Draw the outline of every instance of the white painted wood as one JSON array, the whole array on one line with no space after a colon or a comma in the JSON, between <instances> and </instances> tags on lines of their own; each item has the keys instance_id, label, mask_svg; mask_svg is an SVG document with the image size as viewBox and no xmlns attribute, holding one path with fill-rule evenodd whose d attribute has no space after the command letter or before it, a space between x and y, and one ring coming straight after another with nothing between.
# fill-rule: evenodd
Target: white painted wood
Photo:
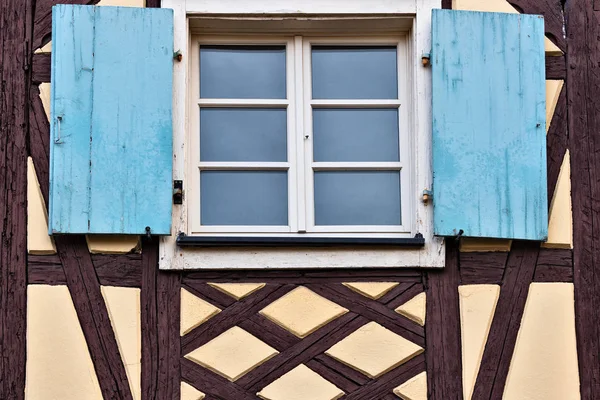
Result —
<instances>
[{"instance_id":1,"label":"white painted wood","mask_svg":"<svg viewBox=\"0 0 600 400\"><path fill-rule=\"evenodd\" d=\"M304 139L305 135L304 118L304 108L303 101L297 101L302 99L303 84L302 53L303 45L302 43L303 39L301 35L294 38L294 55L295 59L294 66L294 88L298 99L295 104L295 117L296 123L295 130L296 152L296 162L303 163L305 159L304 157L305 147ZM297 205L296 220L298 233L306 233L306 209L307 205L306 200L306 191L305 168L299 164L296 169L297 173Z\"/></svg>"},{"instance_id":2,"label":"white painted wood","mask_svg":"<svg viewBox=\"0 0 600 400\"><path fill-rule=\"evenodd\" d=\"M186 0L162 0L162 7L174 9L174 49L181 51L184 59L180 62L174 62L173 71L173 179L180 180L185 180L186 133L188 125L187 120L188 110L187 97L187 89L188 85L187 74L189 67L189 32L186 14ZM166 269L183 269L183 254L179 252L176 243L176 238L179 233L187 231L187 213L184 199L184 205L173 205L171 231L171 236L160 236L159 253L159 267Z\"/></svg>"},{"instance_id":3,"label":"white painted wood","mask_svg":"<svg viewBox=\"0 0 600 400\"><path fill-rule=\"evenodd\" d=\"M315 108L337 108L341 107L346 108L397 108L401 105L400 100L389 99L375 100L362 100L320 99L311 99L310 104Z\"/></svg>"},{"instance_id":4,"label":"white painted wood","mask_svg":"<svg viewBox=\"0 0 600 400\"><path fill-rule=\"evenodd\" d=\"M202 170L286 170L290 168L291 164L290 162L199 162L198 167Z\"/></svg>"},{"instance_id":5,"label":"white painted wood","mask_svg":"<svg viewBox=\"0 0 600 400\"><path fill-rule=\"evenodd\" d=\"M232 13L239 14L312 14L414 14L416 10L416 0L292 0L270 0L264 1L242 0L187 0L186 8L187 14L228 14Z\"/></svg>"},{"instance_id":6,"label":"white painted wood","mask_svg":"<svg viewBox=\"0 0 600 400\"><path fill-rule=\"evenodd\" d=\"M396 41L399 47L398 54L405 54L405 62L398 60L399 76L409 76L410 85L404 85L396 102L372 104L373 107L399 107L401 120L406 121L411 132L407 145L401 145L401 161L397 167L401 172L403 182L409 179L413 188L402 192L403 211L409 203L411 216L402 215L403 222L410 221L409 227L392 227L396 232L377 231L376 237L411 237L420 232L424 237L427 245L421 249L370 249L358 250L346 248L265 248L243 249L203 248L177 248L174 235L180 232L191 233L184 207L174 205L173 220L173 236L161 238L160 269L196 269L200 268L223 269L261 268L386 267L443 267L444 261L443 239L433 237L432 206L421 203L421 192L431 186L431 82L430 71L421 65L420 54L430 52L431 9L441 7L440 0L376 0L367 2L363 0L276 0L265 2L222 0L163 0L163 6L175 10L175 48L184 48L184 62L174 64L174 178L179 180L186 167L198 174L198 163L184 161L186 140L192 148L199 149L186 135L197 121L192 118L188 129L186 115L190 115L186 105L188 73L192 56L185 63L186 51L190 53L188 25L199 27L196 19L187 20L186 16L219 14L202 23L213 24L216 32L224 26L265 26L264 30L258 29L256 33L281 32L271 27L279 21L280 26L299 26L299 30L289 33L311 32L311 23L319 21L319 32L326 34L341 32L345 35L358 35L347 26L363 28L371 24L373 33L380 32L371 19L379 18L385 20L386 29L401 33L414 23L413 28L403 42ZM289 39L296 47L293 51L294 60L291 66L293 81L287 85L297 91L302 86L302 104L294 104L288 92L288 111L293 108L295 119L292 124L288 121L288 131L304 132L293 137L294 157L309 166L312 161L312 117L305 107L354 106L349 103L311 104L310 81L310 47L301 46L306 39L297 37ZM307 189L305 194L296 193L297 203L294 209L295 232L302 231L301 217L304 208L306 222L314 220L309 190L313 187L312 174L306 173L306 168L299 168L305 173L297 171L294 175L299 184L295 186ZM303 235L321 237L364 237L364 233L349 232L346 226L343 232L308 232ZM185 203L199 204L188 182L194 178L187 171L185 185ZM222 234L226 228L230 236L247 236L242 227L212 227ZM288 236L290 227L262 227L271 230L270 236ZM356 18L356 23L333 23L327 18L336 18L341 14L357 14L343 18ZM409 15L401 16L403 22L391 21L399 13ZM220 99L206 99L205 107L213 100L217 106ZM192 96L195 100L187 103L197 108L197 96ZM375 38L368 35L359 39L367 42ZM297 17L302 14L322 14L316 17L312 16ZM416 156L403 154L412 148ZM217 233L205 231L197 235L213 235ZM293 22L282 19L288 13ZM285 15L268 17L270 13ZM333 40L325 37L323 43ZM198 79L191 73L189 79ZM277 99L272 105L280 106ZM190 85L198 89L199 83ZM330 25L332 30L321 28ZM250 41L257 37L245 37ZM273 231L282 228L289 231Z\"/></svg>"},{"instance_id":7,"label":"white painted wood","mask_svg":"<svg viewBox=\"0 0 600 400\"><path fill-rule=\"evenodd\" d=\"M215 107L224 107L222 106L231 107L258 107L262 108L267 107L280 108L289 105L289 101L286 99L210 99L205 98L201 99L198 99L197 103L199 106L206 107L214 106Z\"/></svg>"},{"instance_id":8,"label":"white painted wood","mask_svg":"<svg viewBox=\"0 0 600 400\"><path fill-rule=\"evenodd\" d=\"M401 162L313 162L312 165L313 170L357 170L355 169L364 170L401 170L403 165Z\"/></svg>"}]
</instances>

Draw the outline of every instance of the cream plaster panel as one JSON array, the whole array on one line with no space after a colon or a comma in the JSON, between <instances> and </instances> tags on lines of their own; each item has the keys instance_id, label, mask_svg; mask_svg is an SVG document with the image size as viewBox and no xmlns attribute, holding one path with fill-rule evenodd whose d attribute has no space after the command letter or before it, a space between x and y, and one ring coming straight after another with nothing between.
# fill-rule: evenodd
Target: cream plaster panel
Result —
<instances>
[{"instance_id":1,"label":"cream plaster panel","mask_svg":"<svg viewBox=\"0 0 600 400\"><path fill-rule=\"evenodd\" d=\"M84 336L82 331L67 286L29 285L27 293L27 351L25 399L30 400L102 400L102 395Z\"/></svg>"},{"instance_id":2,"label":"cream plaster panel","mask_svg":"<svg viewBox=\"0 0 600 400\"><path fill-rule=\"evenodd\" d=\"M395 311L404 316L412 320L422 326L424 326L425 322L426 314L426 295L424 292L417 295L402 305L395 309Z\"/></svg>"},{"instance_id":3,"label":"cream plaster panel","mask_svg":"<svg viewBox=\"0 0 600 400\"><path fill-rule=\"evenodd\" d=\"M140 299L140 289L136 288L130 288L106 286L102 286L101 289L108 311L110 320L114 331L124 365L134 400L141 400L141 332Z\"/></svg>"},{"instance_id":4,"label":"cream plaster panel","mask_svg":"<svg viewBox=\"0 0 600 400\"><path fill-rule=\"evenodd\" d=\"M42 47L35 50L34 53L38 54L43 53L50 53L52 48L52 43L50 40L46 45L42 46Z\"/></svg>"},{"instance_id":5,"label":"cream plaster panel","mask_svg":"<svg viewBox=\"0 0 600 400\"><path fill-rule=\"evenodd\" d=\"M570 154L568 149L565 154L557 182L556 188L551 203L549 217L548 240L541 246L551 248L573 248L573 226L572 211L571 188Z\"/></svg>"},{"instance_id":6,"label":"cream plaster panel","mask_svg":"<svg viewBox=\"0 0 600 400\"><path fill-rule=\"evenodd\" d=\"M257 396L265 400L336 400L344 395L343 391L307 367L302 364L285 374L257 393Z\"/></svg>"},{"instance_id":7,"label":"cream plaster panel","mask_svg":"<svg viewBox=\"0 0 600 400\"><path fill-rule=\"evenodd\" d=\"M90 252L94 254L126 254L139 249L139 236L133 235L87 235L86 239L88 246Z\"/></svg>"},{"instance_id":8,"label":"cream plaster panel","mask_svg":"<svg viewBox=\"0 0 600 400\"><path fill-rule=\"evenodd\" d=\"M520 13L505 0L453 0L452 8L458 10L482 11L487 12L516 13ZM547 38L545 38L545 50L546 54L555 55L563 55L562 51L551 41Z\"/></svg>"},{"instance_id":9,"label":"cream plaster panel","mask_svg":"<svg viewBox=\"0 0 600 400\"><path fill-rule=\"evenodd\" d=\"M460 306L461 334L462 351L463 379L463 395L465 400L470 400L472 395L488 335L494 314L500 291L499 285L464 285L458 287Z\"/></svg>"},{"instance_id":10,"label":"cream plaster panel","mask_svg":"<svg viewBox=\"0 0 600 400\"><path fill-rule=\"evenodd\" d=\"M531 283L518 336L506 383L503 399L508 400L575 400L580 399L575 323L574 300L574 287L572 283Z\"/></svg>"},{"instance_id":11,"label":"cream plaster panel","mask_svg":"<svg viewBox=\"0 0 600 400\"><path fill-rule=\"evenodd\" d=\"M221 311L220 309L200 298L192 294L188 290L181 288L181 295L180 318L180 335L183 336Z\"/></svg>"},{"instance_id":12,"label":"cream plaster panel","mask_svg":"<svg viewBox=\"0 0 600 400\"><path fill-rule=\"evenodd\" d=\"M546 130L548 131L556 108L561 91L564 85L564 80L546 80Z\"/></svg>"},{"instance_id":13,"label":"cream plaster panel","mask_svg":"<svg viewBox=\"0 0 600 400\"><path fill-rule=\"evenodd\" d=\"M462 238L460 241L459 252L509 252L511 248L512 240L498 239L476 238Z\"/></svg>"},{"instance_id":14,"label":"cream plaster panel","mask_svg":"<svg viewBox=\"0 0 600 400\"><path fill-rule=\"evenodd\" d=\"M423 348L387 329L375 322L370 322L358 329L325 352L326 354L372 378L376 378L404 363L415 356L423 352Z\"/></svg>"},{"instance_id":15,"label":"cream plaster panel","mask_svg":"<svg viewBox=\"0 0 600 400\"><path fill-rule=\"evenodd\" d=\"M394 393L399 397L404 400L427 400L427 377L426 372L422 372L394 389Z\"/></svg>"},{"instance_id":16,"label":"cream plaster panel","mask_svg":"<svg viewBox=\"0 0 600 400\"><path fill-rule=\"evenodd\" d=\"M53 240L48 234L48 217L46 208L37 177L33 163L32 158L28 156L27 171L28 175L27 190L27 199L28 203L27 208L27 246L29 254L47 255L56 253L56 248Z\"/></svg>"},{"instance_id":17,"label":"cream plaster panel","mask_svg":"<svg viewBox=\"0 0 600 400\"><path fill-rule=\"evenodd\" d=\"M202 400L205 398L205 394L185 382L181 382L181 390L180 388L181 394L180 399L183 400Z\"/></svg>"},{"instance_id":18,"label":"cream plaster panel","mask_svg":"<svg viewBox=\"0 0 600 400\"><path fill-rule=\"evenodd\" d=\"M346 313L348 310L304 287L298 287L261 310L260 314L302 339L328 323Z\"/></svg>"},{"instance_id":19,"label":"cream plaster panel","mask_svg":"<svg viewBox=\"0 0 600 400\"><path fill-rule=\"evenodd\" d=\"M42 83L38 86L40 93L40 98L42 102L43 107L48 120L50 120L50 108L51 84L49 83Z\"/></svg>"},{"instance_id":20,"label":"cream plaster panel","mask_svg":"<svg viewBox=\"0 0 600 400\"><path fill-rule=\"evenodd\" d=\"M348 283L343 283L343 285L360 294L371 299L376 300L380 298L391 290L399 284L398 282L346 282Z\"/></svg>"},{"instance_id":21,"label":"cream plaster panel","mask_svg":"<svg viewBox=\"0 0 600 400\"><path fill-rule=\"evenodd\" d=\"M235 381L245 374L263 363L278 354L278 351L268 345L246 331L236 326L235 326L185 356L187 358L206 368L207 368L231 381Z\"/></svg>"},{"instance_id":22,"label":"cream plaster panel","mask_svg":"<svg viewBox=\"0 0 600 400\"><path fill-rule=\"evenodd\" d=\"M239 300L263 288L267 284L263 283L209 283L207 284L222 292L232 297L237 300Z\"/></svg>"}]
</instances>

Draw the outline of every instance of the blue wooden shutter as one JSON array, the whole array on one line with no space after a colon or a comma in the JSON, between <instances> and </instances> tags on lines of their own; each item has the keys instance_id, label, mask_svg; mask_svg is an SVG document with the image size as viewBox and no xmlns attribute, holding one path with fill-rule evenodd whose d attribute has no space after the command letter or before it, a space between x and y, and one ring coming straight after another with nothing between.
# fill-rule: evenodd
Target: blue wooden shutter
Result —
<instances>
[{"instance_id":1,"label":"blue wooden shutter","mask_svg":"<svg viewBox=\"0 0 600 400\"><path fill-rule=\"evenodd\" d=\"M50 233L70 233L143 234L147 225L153 234L170 234L172 191L172 106L173 10L136 8L58 5L53 7L53 38L51 89L51 152L49 226Z\"/></svg>"},{"instance_id":2,"label":"blue wooden shutter","mask_svg":"<svg viewBox=\"0 0 600 400\"><path fill-rule=\"evenodd\" d=\"M451 236L463 231L465 236L535 240L545 240L547 236L547 194L546 163L544 27L542 16L443 10L434 10L432 22L433 132L433 178L434 230L436 235Z\"/></svg>"}]
</instances>

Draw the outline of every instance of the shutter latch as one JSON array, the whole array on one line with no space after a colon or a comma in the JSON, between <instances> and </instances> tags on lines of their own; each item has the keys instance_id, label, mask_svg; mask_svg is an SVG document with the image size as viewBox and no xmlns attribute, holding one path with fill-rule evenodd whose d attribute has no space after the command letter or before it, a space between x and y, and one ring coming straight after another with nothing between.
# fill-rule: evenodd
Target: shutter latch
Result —
<instances>
[{"instance_id":1,"label":"shutter latch","mask_svg":"<svg viewBox=\"0 0 600 400\"><path fill-rule=\"evenodd\" d=\"M422 201L424 204L428 204L431 200L433 196L433 192L431 190L425 189L422 194Z\"/></svg>"},{"instance_id":2,"label":"shutter latch","mask_svg":"<svg viewBox=\"0 0 600 400\"><path fill-rule=\"evenodd\" d=\"M182 204L183 200L183 181L181 180L174 180L173 183L173 204L180 205Z\"/></svg>"}]
</instances>

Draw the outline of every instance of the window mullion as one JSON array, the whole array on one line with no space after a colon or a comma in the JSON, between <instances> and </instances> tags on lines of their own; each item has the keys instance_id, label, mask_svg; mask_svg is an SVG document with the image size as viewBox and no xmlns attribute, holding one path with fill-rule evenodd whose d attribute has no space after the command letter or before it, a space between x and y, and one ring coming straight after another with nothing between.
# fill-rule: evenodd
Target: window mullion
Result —
<instances>
[{"instance_id":1,"label":"window mullion","mask_svg":"<svg viewBox=\"0 0 600 400\"><path fill-rule=\"evenodd\" d=\"M296 216L298 232L306 232L306 208L305 145L305 124L303 68L303 40L302 36L294 36L294 76L295 98L292 100L295 107L295 119L296 121L294 135L296 146L296 182L297 188L296 192L297 198L297 211Z\"/></svg>"}]
</instances>

